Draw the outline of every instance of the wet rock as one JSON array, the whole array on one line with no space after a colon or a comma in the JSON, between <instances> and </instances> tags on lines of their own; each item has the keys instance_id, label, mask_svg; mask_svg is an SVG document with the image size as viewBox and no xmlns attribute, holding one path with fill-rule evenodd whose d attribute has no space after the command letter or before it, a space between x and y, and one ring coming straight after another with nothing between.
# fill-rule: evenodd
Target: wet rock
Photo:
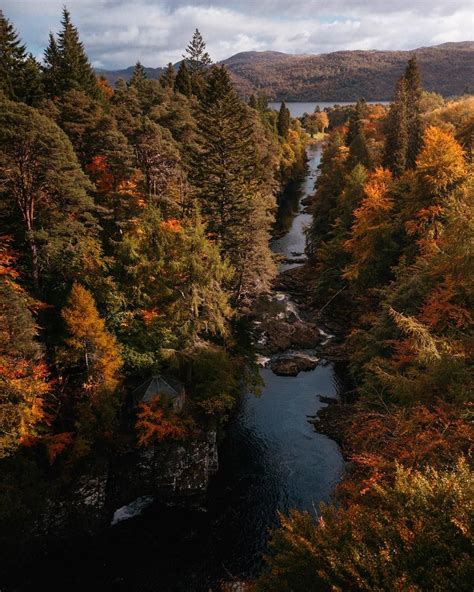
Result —
<instances>
[{"instance_id":1,"label":"wet rock","mask_svg":"<svg viewBox=\"0 0 474 592\"><path fill-rule=\"evenodd\" d=\"M319 359L308 354L293 354L290 356L279 358L273 361L270 366L272 370L276 375L283 376L295 376L300 372L313 370L318 365Z\"/></svg>"},{"instance_id":2,"label":"wet rock","mask_svg":"<svg viewBox=\"0 0 474 592\"><path fill-rule=\"evenodd\" d=\"M311 349L318 345L321 339L319 331L316 325L299 320L292 323L276 319L270 319L265 324L265 342L259 345L259 351L266 353L276 353L291 349Z\"/></svg>"}]
</instances>

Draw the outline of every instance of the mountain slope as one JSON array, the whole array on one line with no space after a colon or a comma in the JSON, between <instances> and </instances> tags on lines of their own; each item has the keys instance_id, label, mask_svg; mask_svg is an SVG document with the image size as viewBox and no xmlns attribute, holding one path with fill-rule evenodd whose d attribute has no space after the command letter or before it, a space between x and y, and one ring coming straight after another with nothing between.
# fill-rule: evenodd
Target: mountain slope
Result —
<instances>
[{"instance_id":1,"label":"mountain slope","mask_svg":"<svg viewBox=\"0 0 474 592\"><path fill-rule=\"evenodd\" d=\"M301 101L350 101L362 96L372 100L391 100L394 84L403 71L408 60L414 53L417 57L422 75L424 88L448 96L461 94L467 89L474 91L474 42L467 41L458 43L446 43L433 47L421 48L411 51L342 51L318 55L291 55L279 52L245 52L237 54L223 61L230 71L240 94L247 96L255 92L265 93L269 98ZM104 73L110 82L114 82L120 77L128 79L133 68L124 70ZM163 70L159 68L146 68L150 78L158 78Z\"/></svg>"}]
</instances>

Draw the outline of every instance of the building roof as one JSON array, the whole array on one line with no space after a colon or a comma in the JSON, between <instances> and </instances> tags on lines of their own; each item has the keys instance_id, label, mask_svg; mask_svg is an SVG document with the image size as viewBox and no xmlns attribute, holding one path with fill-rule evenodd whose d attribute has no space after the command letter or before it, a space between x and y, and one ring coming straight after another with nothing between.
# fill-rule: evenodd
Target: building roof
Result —
<instances>
[{"instance_id":1,"label":"building roof","mask_svg":"<svg viewBox=\"0 0 474 592\"><path fill-rule=\"evenodd\" d=\"M182 393L183 389L183 385L177 380L167 377L166 379L160 375L154 375L147 380L133 391L134 400L138 402L148 402L158 395L163 394L172 399L179 397Z\"/></svg>"}]
</instances>

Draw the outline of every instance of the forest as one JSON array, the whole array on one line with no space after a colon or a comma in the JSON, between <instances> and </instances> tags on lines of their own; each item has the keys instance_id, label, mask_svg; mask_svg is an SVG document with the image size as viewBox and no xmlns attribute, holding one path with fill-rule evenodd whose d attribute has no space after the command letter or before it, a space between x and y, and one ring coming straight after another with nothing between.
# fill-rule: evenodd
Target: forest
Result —
<instances>
[{"instance_id":1,"label":"forest","mask_svg":"<svg viewBox=\"0 0 474 592\"><path fill-rule=\"evenodd\" d=\"M471 95L449 100L422 90L416 57L411 59L396 86L395 99L388 109L359 100L356 106L338 107L325 111L330 128L311 205L313 220L307 231L308 265L296 272L314 309L335 321L342 335L342 354L349 362L353 389L345 394L343 404L330 406L320 417L327 434L339 441L350 466L338 488L334 505L321 505L317 521L308 513L295 511L281 518L281 528L273 532L267 570L258 583L258 591L434 591L470 591L474 575L473 555L474 483L472 474L473 296L474 181L473 168L474 99Z\"/></svg>"},{"instance_id":2,"label":"forest","mask_svg":"<svg viewBox=\"0 0 474 592\"><path fill-rule=\"evenodd\" d=\"M209 429L223 429L243 390L259 392L259 380L247 318L257 299L271 290L279 262L269 248L278 200L286 185L303 175L313 123L326 140L319 175L310 205L312 224L307 230L307 263L294 272L314 310L338 326L340 356L348 361L352 387L341 402L325 409L329 435L339 442L348 464L332 505L322 504L317 517L295 510L281 517L281 526L272 532L264 573L248 588L263 592L430 591L470 591L474 577L472 546L474 491L471 464L472 445L473 247L473 179L474 97L466 95L450 99L423 90L417 58L410 58L389 107L360 100L355 106L337 107L296 120L283 103L279 113L270 109L263 94L241 100L226 66L213 64L199 30L192 37L177 71L170 63L157 81L138 62L129 81L118 80L113 88L92 67L68 9L64 8L59 33L50 35L41 65L27 50L13 24L0 10L0 504L0 546L5 554L44 534L41 524L53 499L61 499L89 467L136 450L165 450L177 442L200 442ZM164 395L133 405L135 390L150 376L169 375L183 383L187 399L179 413Z\"/></svg>"},{"instance_id":3,"label":"forest","mask_svg":"<svg viewBox=\"0 0 474 592\"><path fill-rule=\"evenodd\" d=\"M1 87L0 130L0 361L0 461L3 475L0 496L1 543L27 539L51 496L62 495L89 463L133 448L159 445L163 442L198 439L211 426L218 425L232 408L242 387L256 383L250 355L244 346L245 315L255 298L267 289L277 269L268 245L279 190L304 169L306 135L299 122L288 119L283 129L263 99L254 100L252 108L238 98L225 67L212 65L199 31L193 35L178 73L169 67L158 81L149 80L138 62L128 83L119 80L114 89L95 75L68 10L64 9L59 34L50 35L42 66L27 51L7 16L0 14ZM183 413L176 414L164 397L139 404L138 412L130 412L131 392L146 379L165 372L183 381L188 395Z\"/></svg>"}]
</instances>

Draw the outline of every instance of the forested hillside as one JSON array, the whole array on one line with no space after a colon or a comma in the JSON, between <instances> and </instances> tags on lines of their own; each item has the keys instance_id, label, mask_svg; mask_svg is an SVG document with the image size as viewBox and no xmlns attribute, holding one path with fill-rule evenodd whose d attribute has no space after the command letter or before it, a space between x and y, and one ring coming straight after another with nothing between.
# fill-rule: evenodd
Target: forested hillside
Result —
<instances>
[{"instance_id":1,"label":"forested hillside","mask_svg":"<svg viewBox=\"0 0 474 592\"><path fill-rule=\"evenodd\" d=\"M273 221L277 191L304 168L306 134L295 120L278 133L277 116L261 101L250 108L238 98L225 67L213 65L197 30L177 74L170 68L158 81L150 81L139 64L128 82L119 81L114 89L93 71L68 11L64 8L60 33L50 36L41 67L21 43L13 25L0 13L1 90L0 99L0 454L3 487L0 493L1 541L26 538L46 510L55 490L61 497L83 468L119 452L171 441L199 439L200 433L215 425L228 413L246 380L248 356L237 338L242 316L274 277L275 265L268 244ZM164 373L180 379L186 390L186 404L179 416L163 397L140 403L137 413L131 411L133 389L150 376Z\"/></svg>"},{"instance_id":2,"label":"forested hillside","mask_svg":"<svg viewBox=\"0 0 474 592\"><path fill-rule=\"evenodd\" d=\"M333 320L344 334L342 355L349 360L354 389L346 395L345 405L334 405L323 412L320 428L339 440L349 463L345 479L338 487L335 506L321 506L317 521L308 513L295 512L281 518L282 528L273 533L268 569L256 587L263 592L357 590L470 591L474 574L472 543L474 484L471 467L474 433L472 425L473 347L473 253L474 235L473 148L474 98L467 97L446 101L422 93L416 59L412 59L396 86L395 99L389 109L359 101L345 124L335 125L327 140L312 206L313 222L307 233L309 261L301 279L315 310Z\"/></svg>"},{"instance_id":3,"label":"forested hillside","mask_svg":"<svg viewBox=\"0 0 474 592\"><path fill-rule=\"evenodd\" d=\"M474 77L472 65L474 58L474 42L460 42L406 51L346 51L317 55L293 55L270 51L239 53L223 61L230 72L238 93L247 97L255 93L262 93L271 100L310 101L354 101L362 96L369 100L392 100L396 81L402 73L406 63L413 54L417 57L425 89L447 97L462 94L467 90L474 92ZM114 82L120 77L127 79L132 75L132 68L115 72L103 72L109 81ZM149 78L159 78L163 69L146 68Z\"/></svg>"}]
</instances>

